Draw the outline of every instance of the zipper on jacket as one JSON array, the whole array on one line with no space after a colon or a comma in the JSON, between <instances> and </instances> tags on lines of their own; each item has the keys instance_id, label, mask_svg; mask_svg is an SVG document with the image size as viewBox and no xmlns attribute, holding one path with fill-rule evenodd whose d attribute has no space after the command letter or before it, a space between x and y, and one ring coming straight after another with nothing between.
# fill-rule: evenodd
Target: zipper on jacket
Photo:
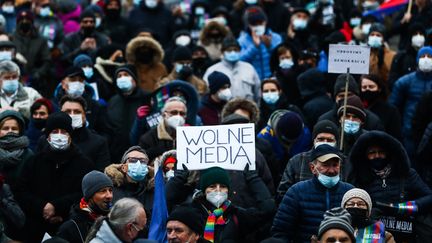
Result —
<instances>
[{"instance_id":1,"label":"zipper on jacket","mask_svg":"<svg viewBox=\"0 0 432 243\"><path fill-rule=\"evenodd\" d=\"M329 210L330 208L330 198L329 191L330 190L326 189L326 209Z\"/></svg>"},{"instance_id":2,"label":"zipper on jacket","mask_svg":"<svg viewBox=\"0 0 432 243\"><path fill-rule=\"evenodd\" d=\"M387 186L385 179L382 179L382 187L384 188L388 187Z\"/></svg>"}]
</instances>

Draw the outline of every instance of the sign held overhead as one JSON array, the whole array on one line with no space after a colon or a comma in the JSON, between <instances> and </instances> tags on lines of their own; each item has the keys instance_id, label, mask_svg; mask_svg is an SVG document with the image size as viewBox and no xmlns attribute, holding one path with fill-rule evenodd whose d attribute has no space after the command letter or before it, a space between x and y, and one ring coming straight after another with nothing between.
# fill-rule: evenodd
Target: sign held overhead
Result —
<instances>
[{"instance_id":1,"label":"sign held overhead","mask_svg":"<svg viewBox=\"0 0 432 243\"><path fill-rule=\"evenodd\" d=\"M255 131L254 124L249 123L247 124L219 125L217 126L188 126L178 127L176 131L177 157L177 169L182 170L184 164L190 170L201 170L216 166L229 170L244 170L247 163L250 170L255 170Z\"/></svg>"},{"instance_id":2,"label":"sign held overhead","mask_svg":"<svg viewBox=\"0 0 432 243\"><path fill-rule=\"evenodd\" d=\"M347 73L347 69L352 74L368 74L369 70L370 46L349 45L335 44L330 44L329 48L328 69L328 73Z\"/></svg>"}]
</instances>

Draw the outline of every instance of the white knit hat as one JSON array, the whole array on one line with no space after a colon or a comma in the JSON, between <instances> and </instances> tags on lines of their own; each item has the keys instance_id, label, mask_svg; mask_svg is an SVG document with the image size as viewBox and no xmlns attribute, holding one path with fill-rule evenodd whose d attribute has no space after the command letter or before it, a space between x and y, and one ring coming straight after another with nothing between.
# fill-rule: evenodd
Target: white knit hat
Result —
<instances>
[{"instance_id":1,"label":"white knit hat","mask_svg":"<svg viewBox=\"0 0 432 243\"><path fill-rule=\"evenodd\" d=\"M345 193L342 199L341 203L341 207L345 208L345 206L346 202L352 198L359 198L366 202L368 209L369 216L371 214L372 206L372 201L370 196L365 190L358 188L353 188Z\"/></svg>"}]
</instances>

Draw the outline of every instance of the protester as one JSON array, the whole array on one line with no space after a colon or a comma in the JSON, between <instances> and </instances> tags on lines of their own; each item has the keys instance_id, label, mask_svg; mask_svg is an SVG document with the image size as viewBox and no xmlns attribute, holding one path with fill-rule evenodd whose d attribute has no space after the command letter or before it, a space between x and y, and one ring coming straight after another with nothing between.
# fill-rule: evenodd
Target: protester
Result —
<instances>
[{"instance_id":1,"label":"protester","mask_svg":"<svg viewBox=\"0 0 432 243\"><path fill-rule=\"evenodd\" d=\"M176 242L180 243L184 243L188 242L193 243L204 243L209 241L203 239L204 229L202 226L205 223L200 220L196 220L200 218L199 211L193 208L188 207L184 206L178 206L175 210L171 212L167 221L167 232L168 242L172 243Z\"/></svg>"},{"instance_id":2,"label":"protester","mask_svg":"<svg viewBox=\"0 0 432 243\"><path fill-rule=\"evenodd\" d=\"M321 223L318 231L318 235L316 239L312 239L311 243L312 242L316 243L317 242L327 243L334 242L355 243L356 241L354 234L354 228L350 225L351 221L350 215L344 208L337 207L326 211L324 214L324 218Z\"/></svg>"},{"instance_id":3,"label":"protester","mask_svg":"<svg viewBox=\"0 0 432 243\"><path fill-rule=\"evenodd\" d=\"M31 116L30 121L26 130L25 133L29 140L29 147L32 151L36 151L37 144L39 139L44 133L45 126L49 115L54 112L54 108L50 100L44 98L40 98L35 101L30 108L30 112Z\"/></svg>"}]
</instances>

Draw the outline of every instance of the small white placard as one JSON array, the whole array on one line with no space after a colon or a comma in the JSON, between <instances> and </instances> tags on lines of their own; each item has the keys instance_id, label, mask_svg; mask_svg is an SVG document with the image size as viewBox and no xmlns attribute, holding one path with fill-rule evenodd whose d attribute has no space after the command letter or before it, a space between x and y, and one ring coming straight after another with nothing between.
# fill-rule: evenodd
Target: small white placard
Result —
<instances>
[{"instance_id":1,"label":"small white placard","mask_svg":"<svg viewBox=\"0 0 432 243\"><path fill-rule=\"evenodd\" d=\"M354 74L368 74L369 70L370 46L350 45L334 44L330 44L329 50L328 67L328 73L347 73L349 67L349 73Z\"/></svg>"}]
</instances>

